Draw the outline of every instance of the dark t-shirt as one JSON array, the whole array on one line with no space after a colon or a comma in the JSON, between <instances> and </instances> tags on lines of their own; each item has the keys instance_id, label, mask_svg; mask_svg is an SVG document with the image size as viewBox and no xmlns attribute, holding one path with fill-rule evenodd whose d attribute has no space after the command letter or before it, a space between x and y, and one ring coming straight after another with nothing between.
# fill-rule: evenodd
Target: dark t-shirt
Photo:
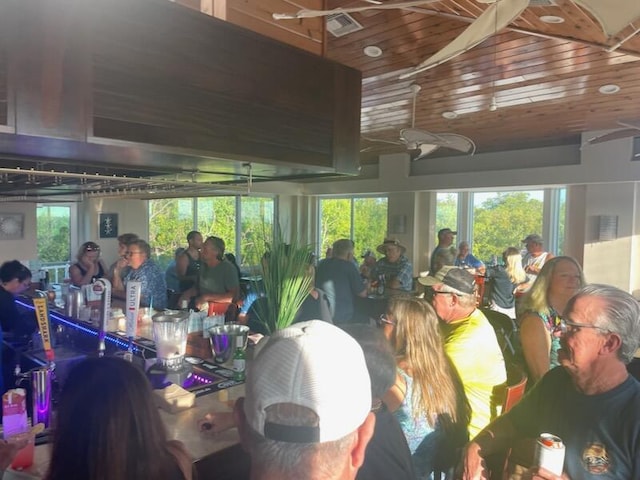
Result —
<instances>
[{"instance_id":1,"label":"dark t-shirt","mask_svg":"<svg viewBox=\"0 0 640 480\"><path fill-rule=\"evenodd\" d=\"M15 303L15 297L10 293L0 286L0 324L4 332L12 332L17 337L27 337L37 330L37 325L34 312L30 312L20 313Z\"/></svg>"},{"instance_id":2,"label":"dark t-shirt","mask_svg":"<svg viewBox=\"0 0 640 480\"><path fill-rule=\"evenodd\" d=\"M513 283L512 283L504 267L499 266L487 268L486 276L490 278L492 283L490 291L490 300L494 302L497 306L505 309L514 307L515 303L514 291L517 286Z\"/></svg>"},{"instance_id":3,"label":"dark t-shirt","mask_svg":"<svg viewBox=\"0 0 640 480\"><path fill-rule=\"evenodd\" d=\"M329 258L321 261L318 265L316 273L316 285L326 293L333 311L333 321L337 324L342 324L351 322L354 315L354 298L365 290L365 286L356 266L350 261L338 258Z\"/></svg>"},{"instance_id":4,"label":"dark t-shirt","mask_svg":"<svg viewBox=\"0 0 640 480\"><path fill-rule=\"evenodd\" d=\"M376 422L373 436L367 446L364 463L358 471L356 480L395 480L416 479L410 452L406 439L396 418L383 406L376 413Z\"/></svg>"},{"instance_id":5,"label":"dark t-shirt","mask_svg":"<svg viewBox=\"0 0 640 480\"><path fill-rule=\"evenodd\" d=\"M549 433L560 436L566 447L564 470L572 480L616 480L640 478L640 383L630 376L620 385L605 393L596 395L584 395L574 388L571 378L563 367L557 367L545 375L534 387L507 415L522 437L536 438L541 433Z\"/></svg>"}]
</instances>

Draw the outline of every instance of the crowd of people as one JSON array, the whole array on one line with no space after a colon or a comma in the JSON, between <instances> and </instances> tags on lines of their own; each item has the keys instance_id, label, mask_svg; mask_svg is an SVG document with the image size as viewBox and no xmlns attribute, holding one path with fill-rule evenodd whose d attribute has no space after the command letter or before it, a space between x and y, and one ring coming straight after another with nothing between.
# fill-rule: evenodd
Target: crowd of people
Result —
<instances>
[{"instance_id":1,"label":"crowd of people","mask_svg":"<svg viewBox=\"0 0 640 480\"><path fill-rule=\"evenodd\" d=\"M541 238L532 234L523 240L528 252L525 258L515 246L505 249L502 265L485 265L470 254L469 245L462 241L458 252L452 246L456 231L442 229L433 259L436 269L414 281L405 246L395 239L385 239L376 249L382 256L378 261L370 250L362 256L363 265L357 265L352 240L340 239L332 244L331 256L304 270L315 277L305 308L301 308L293 326L270 333L248 366L244 396L235 403L232 425L238 428L242 444L251 457L252 479L377 479L488 478L488 459L546 431L562 438L566 449L562 476L550 472L524 456L520 471L525 479L572 480L595 478L640 478L640 418L638 411L640 385L625 369L640 345L640 304L629 294L613 286L587 284L579 263L571 257L543 255ZM194 471L185 447L167 438L151 400L151 388L143 373L127 362L110 358L85 360L72 370L60 398L48 478L126 479L130 478L191 479ZM200 308L207 302L230 302L239 297L238 271L225 255L224 240L191 232L172 266L182 300ZM483 274L493 281L489 307L518 321L522 366L528 378L529 391L512 410L499 416L497 393L506 385L509 366L492 325L478 303L476 277ZM165 277L150 260L147 242L129 237L121 249L122 257L108 270L99 260L99 246L89 241L81 247L73 277L79 284L111 272L117 287L132 279L150 276L142 299L156 305L154 279ZM10 310L13 297L26 289L31 275L19 262L6 262L0 269L0 299ZM358 299L370 295L374 282L385 282L385 312L369 324L357 323ZM320 298L326 300L326 313L308 309ZM6 446L0 449L0 462L16 453ZM81 425L73 419L78 411L87 420ZM0 317L4 328L11 318ZM264 258L265 268L275 259Z\"/></svg>"}]
</instances>

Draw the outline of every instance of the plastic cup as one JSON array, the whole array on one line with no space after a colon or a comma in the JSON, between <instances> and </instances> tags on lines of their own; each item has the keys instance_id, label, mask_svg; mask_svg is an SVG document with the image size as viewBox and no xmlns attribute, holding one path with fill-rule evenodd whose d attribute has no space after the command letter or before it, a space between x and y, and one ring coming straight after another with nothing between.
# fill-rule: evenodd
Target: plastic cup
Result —
<instances>
[{"instance_id":1,"label":"plastic cup","mask_svg":"<svg viewBox=\"0 0 640 480\"><path fill-rule=\"evenodd\" d=\"M15 470L22 470L30 467L34 463L35 441L35 437L30 432L26 432L10 437L7 441L10 443L25 437L28 437L28 442L26 446L17 452L10 466Z\"/></svg>"}]
</instances>

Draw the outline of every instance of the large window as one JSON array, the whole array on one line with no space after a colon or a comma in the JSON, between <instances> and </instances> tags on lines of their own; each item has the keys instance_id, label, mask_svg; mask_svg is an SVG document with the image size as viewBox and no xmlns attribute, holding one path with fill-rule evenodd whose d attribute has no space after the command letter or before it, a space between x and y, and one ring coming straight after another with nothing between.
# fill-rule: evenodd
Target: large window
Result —
<instances>
[{"instance_id":1,"label":"large window","mask_svg":"<svg viewBox=\"0 0 640 480\"><path fill-rule=\"evenodd\" d=\"M495 257L499 260L503 251L510 246L523 249L521 240L531 233L537 233L549 239L549 244L544 246L556 254L562 254L564 250L565 226L566 188L551 188L543 190L503 191L483 192L444 192L436 194L436 220L435 231L445 228L458 229L457 244L462 241L469 241L473 255L486 262L491 262Z\"/></svg>"},{"instance_id":2,"label":"large window","mask_svg":"<svg viewBox=\"0 0 640 480\"><path fill-rule=\"evenodd\" d=\"M272 238L274 215L274 199L269 197L248 197L223 196L218 197L150 200L149 205L149 230L153 256L162 268L166 267L173 257L176 248L186 246L186 235L190 230L199 230L205 238L213 235L225 240L227 252L234 253L242 266L253 265L259 253L253 251L257 248L263 249L264 242Z\"/></svg>"},{"instance_id":3,"label":"large window","mask_svg":"<svg viewBox=\"0 0 640 480\"><path fill-rule=\"evenodd\" d=\"M355 242L355 255L359 256L368 249L375 251L375 247L381 243L387 230L387 197L354 197L352 198L324 198L320 200L319 252L322 257L326 250L331 246L333 242L341 238L349 238Z\"/></svg>"},{"instance_id":4,"label":"large window","mask_svg":"<svg viewBox=\"0 0 640 480\"><path fill-rule=\"evenodd\" d=\"M453 230L456 230L458 222L458 194L446 192L447 193L438 193L436 197L436 221L435 230L436 232L444 228L449 228Z\"/></svg>"},{"instance_id":5,"label":"large window","mask_svg":"<svg viewBox=\"0 0 640 480\"><path fill-rule=\"evenodd\" d=\"M473 243L472 248L474 255L485 262L490 261L494 254L498 260L506 248L511 246L522 248L521 240L529 234L534 233L543 234L543 219L544 191L489 192L473 193Z\"/></svg>"},{"instance_id":6,"label":"large window","mask_svg":"<svg viewBox=\"0 0 640 480\"><path fill-rule=\"evenodd\" d=\"M274 205L273 199L261 197L241 197L241 211L240 254L242 261L242 266L258 265L260 258L265 250L265 242L273 238L273 224L275 216Z\"/></svg>"},{"instance_id":7,"label":"large window","mask_svg":"<svg viewBox=\"0 0 640 480\"><path fill-rule=\"evenodd\" d=\"M39 265L32 265L32 268L42 268L50 272L50 278L53 283L58 283L62 281L69 263L74 260L75 254L72 250L71 236L72 226L72 210L76 206L53 204L37 204L37 246Z\"/></svg>"}]
</instances>

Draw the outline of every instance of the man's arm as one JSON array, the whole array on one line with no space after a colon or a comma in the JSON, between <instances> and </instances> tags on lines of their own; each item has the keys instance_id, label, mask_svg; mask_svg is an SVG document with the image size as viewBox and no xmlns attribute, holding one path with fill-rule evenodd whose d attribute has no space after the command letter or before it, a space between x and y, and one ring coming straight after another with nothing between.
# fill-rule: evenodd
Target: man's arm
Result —
<instances>
[{"instance_id":1,"label":"man's arm","mask_svg":"<svg viewBox=\"0 0 640 480\"><path fill-rule=\"evenodd\" d=\"M176 272L179 279L184 280L185 278L187 269L189 265L189 259L186 253L181 253L176 260Z\"/></svg>"},{"instance_id":2,"label":"man's arm","mask_svg":"<svg viewBox=\"0 0 640 480\"><path fill-rule=\"evenodd\" d=\"M490 454L504 452L511 447L517 437L517 431L507 416L501 416L495 420L486 427L473 439L468 443L463 452L461 464L462 472L461 478L464 480L476 480L488 478L488 474L483 474L485 467L483 460Z\"/></svg>"}]
</instances>

